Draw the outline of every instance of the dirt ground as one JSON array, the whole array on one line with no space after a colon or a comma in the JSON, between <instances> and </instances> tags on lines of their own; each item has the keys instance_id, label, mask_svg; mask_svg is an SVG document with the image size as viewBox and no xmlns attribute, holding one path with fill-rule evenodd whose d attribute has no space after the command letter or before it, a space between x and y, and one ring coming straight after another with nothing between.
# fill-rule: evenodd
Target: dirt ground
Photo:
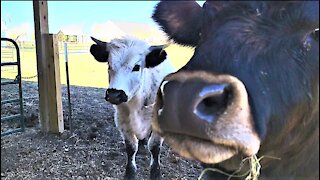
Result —
<instances>
[{"instance_id":1,"label":"dirt ground","mask_svg":"<svg viewBox=\"0 0 320 180\"><path fill-rule=\"evenodd\" d=\"M123 142L113 120L113 107L104 100L105 90L101 88L95 88L71 86L72 114L72 131L69 130L67 96L66 85L62 88L64 115L65 125L67 130L63 133L59 135L49 134L44 134L40 132L38 120L38 104L37 83L23 81L24 111L26 126L25 132L23 132L1 137L1 179L78 179L121 179L124 173L126 161L126 155ZM161 151L162 175L163 179L197 179L201 172L201 167L197 162L184 159L174 154L165 143ZM138 168L138 179L148 179L149 173L149 169L150 155L146 147L140 147L136 160ZM11 85L1 87L1 99L5 100L17 94L17 86ZM13 104L5 104L1 106L1 117L19 112L18 106ZM1 132L11 127L16 127L20 125L16 124L12 124L1 123Z\"/></svg>"}]
</instances>

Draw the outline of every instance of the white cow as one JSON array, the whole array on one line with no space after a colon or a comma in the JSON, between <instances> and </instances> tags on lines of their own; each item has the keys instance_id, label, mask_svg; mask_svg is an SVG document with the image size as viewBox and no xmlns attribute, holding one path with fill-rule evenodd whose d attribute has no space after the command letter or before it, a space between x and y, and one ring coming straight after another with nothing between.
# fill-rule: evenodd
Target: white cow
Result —
<instances>
[{"instance_id":1,"label":"white cow","mask_svg":"<svg viewBox=\"0 0 320 180\"><path fill-rule=\"evenodd\" d=\"M126 167L125 179L134 179L136 172L135 156L138 150L138 141L148 137L148 148L151 153L151 171L150 175L151 179L161 179L159 160L160 149L163 139L158 135L151 132L151 121L152 111L158 89L160 84L164 77L175 70L169 61L166 57L167 53L163 50L163 46L150 46L145 42L132 37L126 37L121 39L114 39L109 42L105 42L92 38L95 43L91 46L90 51L98 62L108 62L109 88L107 89L105 99L114 105L115 111L115 122L125 142L128 160Z\"/></svg>"}]
</instances>

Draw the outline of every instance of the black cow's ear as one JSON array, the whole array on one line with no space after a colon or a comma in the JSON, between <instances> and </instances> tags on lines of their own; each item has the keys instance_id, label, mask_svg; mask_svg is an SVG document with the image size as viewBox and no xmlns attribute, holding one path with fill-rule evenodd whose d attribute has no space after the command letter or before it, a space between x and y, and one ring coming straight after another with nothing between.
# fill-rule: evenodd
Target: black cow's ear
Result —
<instances>
[{"instance_id":1,"label":"black cow's ear","mask_svg":"<svg viewBox=\"0 0 320 180\"><path fill-rule=\"evenodd\" d=\"M163 46L152 46L149 48L150 50L149 54L146 55L145 63L145 67L147 68L151 68L156 66L160 64L166 59L167 54L164 49L163 51Z\"/></svg>"},{"instance_id":2,"label":"black cow's ear","mask_svg":"<svg viewBox=\"0 0 320 180\"><path fill-rule=\"evenodd\" d=\"M90 52L94 57L97 61L102 62L107 62L108 60L109 52L107 50L107 43L99 40L92 37L91 38L96 44L91 45L90 50Z\"/></svg>"},{"instance_id":3,"label":"black cow's ear","mask_svg":"<svg viewBox=\"0 0 320 180\"><path fill-rule=\"evenodd\" d=\"M168 36L176 42L180 44L185 45L196 46L200 39L200 34L203 18L203 11L201 7L197 2L193 1L161 1L155 8L152 17L162 28L166 32Z\"/></svg>"}]
</instances>

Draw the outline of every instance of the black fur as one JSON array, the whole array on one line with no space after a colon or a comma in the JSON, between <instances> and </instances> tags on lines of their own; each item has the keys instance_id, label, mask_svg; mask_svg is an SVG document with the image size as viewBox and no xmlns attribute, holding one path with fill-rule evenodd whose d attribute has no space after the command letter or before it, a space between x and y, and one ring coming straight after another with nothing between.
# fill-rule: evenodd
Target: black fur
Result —
<instances>
[{"instance_id":1,"label":"black fur","mask_svg":"<svg viewBox=\"0 0 320 180\"><path fill-rule=\"evenodd\" d=\"M175 40L178 43L185 45L196 45L199 40L199 35L202 24L203 16L201 7L194 1L163 1L158 4L152 16L153 19L161 25L164 31L168 34L170 38Z\"/></svg>"},{"instance_id":2,"label":"black fur","mask_svg":"<svg viewBox=\"0 0 320 180\"><path fill-rule=\"evenodd\" d=\"M161 178L161 173L159 161L160 150L161 146L160 142L156 142L155 144L151 145L151 147L149 147L153 157L153 163L151 164L150 175L150 179L153 180L160 180Z\"/></svg>"},{"instance_id":3,"label":"black fur","mask_svg":"<svg viewBox=\"0 0 320 180\"><path fill-rule=\"evenodd\" d=\"M163 49L159 47L160 48L156 48L151 51L146 57L145 62L146 60L145 65L146 68L151 68L156 66L162 63L166 58L167 54Z\"/></svg>"},{"instance_id":4,"label":"black fur","mask_svg":"<svg viewBox=\"0 0 320 180\"><path fill-rule=\"evenodd\" d=\"M194 55L189 62L183 69L190 70L198 69L233 75L243 81L247 88L250 96L256 98L249 98L255 120L256 129L262 139L266 135L267 125L268 121L274 118L278 119L288 115L292 107L282 105L285 104L291 105L306 98L307 94L304 92L312 92L312 87L305 86L302 82L308 81L305 76L306 72L310 76L315 76L318 72L318 59L314 57L308 57L302 46L303 39L307 33L313 31L311 27L303 33L298 33L294 22L301 22L295 13L299 13L302 17L303 12L296 10L299 4L294 4L296 8L294 12L283 12L282 18L279 18L279 12L275 11L271 17L275 17L277 21L269 20L268 24L254 16L255 13L251 7L243 3L239 3L233 6L227 7L208 29L206 36L198 46ZM302 61L309 58L311 62L301 64L295 61ZM315 41L311 43L314 48L319 44ZM250 12L254 14L244 14L243 11ZM307 25L310 22L304 22L301 26ZM313 56L317 54L316 50L310 55ZM291 31L291 34L284 34L286 31ZM310 63L317 66L310 67ZM293 4L287 4L292 8ZM232 15L233 21L229 20ZM289 58L293 59L291 61L287 60ZM261 11L267 13L262 9ZM221 26L214 26L215 24ZM256 27L255 29L250 27Z\"/></svg>"},{"instance_id":5,"label":"black fur","mask_svg":"<svg viewBox=\"0 0 320 180\"><path fill-rule=\"evenodd\" d=\"M134 180L136 177L136 170L132 162L133 158L133 156L135 152L136 151L134 146L130 141L126 140L125 141L127 156L127 162L125 174L124 179L127 180Z\"/></svg>"},{"instance_id":6,"label":"black fur","mask_svg":"<svg viewBox=\"0 0 320 180\"><path fill-rule=\"evenodd\" d=\"M315 31L311 34L316 41L319 41L319 29Z\"/></svg>"},{"instance_id":7,"label":"black fur","mask_svg":"<svg viewBox=\"0 0 320 180\"><path fill-rule=\"evenodd\" d=\"M98 44L93 44L90 48L90 52L94 57L97 61L102 62L107 62L108 60L109 53L110 52L106 51L106 48L102 46L96 45Z\"/></svg>"},{"instance_id":8,"label":"black fur","mask_svg":"<svg viewBox=\"0 0 320 180\"><path fill-rule=\"evenodd\" d=\"M282 175L287 176L319 176L319 59L319 46L318 31L314 32L319 26L319 1L274 2L269 1L220 3L214 7L215 1L205 3L205 13L201 13L198 9L195 14L186 15L184 11L191 6L189 1L185 6L181 3L178 9L178 3L160 2L156 8L153 18L160 24L168 35L176 41L185 45L197 45L193 57L180 71L192 71L203 70L220 74L229 74L235 76L245 84L249 97L249 102L253 116L256 130L262 141L260 150L271 149L276 150L271 153L279 153L286 157L285 153L290 154L290 158L283 158L272 167L264 169L265 174L280 166L285 170ZM190 24L195 24L195 28L191 29L183 19L176 17L185 17ZM198 22L204 22L200 19L207 19L203 25L198 26ZM190 31L196 33L201 32L199 39ZM282 130L289 128L290 132L282 132ZM310 157L307 162L301 157ZM180 23L185 26L172 26ZM279 144L272 144L279 141ZM274 147L267 146L274 145Z\"/></svg>"}]
</instances>

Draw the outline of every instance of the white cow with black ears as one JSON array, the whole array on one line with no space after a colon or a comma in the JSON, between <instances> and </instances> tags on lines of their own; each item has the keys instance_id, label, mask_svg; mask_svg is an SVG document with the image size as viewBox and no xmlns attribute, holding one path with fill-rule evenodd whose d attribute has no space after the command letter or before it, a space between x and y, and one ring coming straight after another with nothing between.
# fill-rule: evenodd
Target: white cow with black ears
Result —
<instances>
[{"instance_id":1,"label":"white cow with black ears","mask_svg":"<svg viewBox=\"0 0 320 180\"><path fill-rule=\"evenodd\" d=\"M163 50L163 46L150 46L145 42L132 37L126 37L119 39L114 39L109 42L105 42L92 38L95 43L91 46L90 51L97 61L102 62L107 62L109 66L108 72L109 78L109 86L106 92L105 99L114 105L115 111L115 122L125 142L128 160L126 167L125 179L134 179L136 172L135 156L138 150L138 142L151 135L148 141L148 147L151 154L151 171L150 175L151 179L160 179L161 177L159 162L160 149L163 139L157 134L151 132L151 121L152 111L158 89L160 84L165 76L174 71L174 68L166 57L167 53Z\"/></svg>"}]
</instances>

